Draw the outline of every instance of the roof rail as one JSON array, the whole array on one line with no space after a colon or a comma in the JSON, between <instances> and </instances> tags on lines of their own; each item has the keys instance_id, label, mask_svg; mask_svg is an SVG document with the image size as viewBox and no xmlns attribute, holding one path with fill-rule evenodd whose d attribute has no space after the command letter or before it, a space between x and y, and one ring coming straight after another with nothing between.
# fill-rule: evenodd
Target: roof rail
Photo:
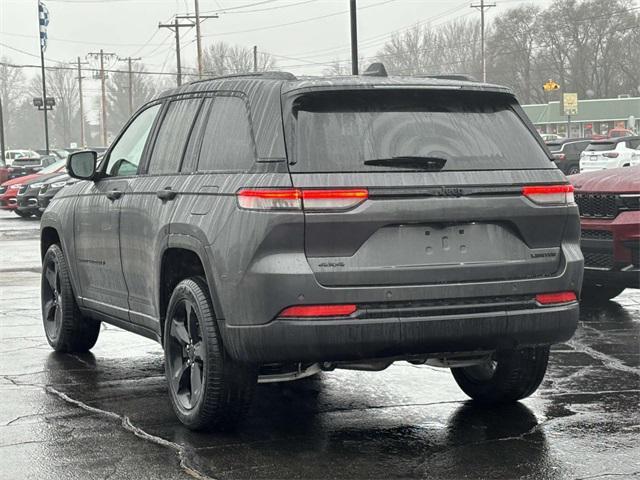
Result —
<instances>
[{"instance_id":1,"label":"roof rail","mask_svg":"<svg viewBox=\"0 0 640 480\"><path fill-rule=\"evenodd\" d=\"M296 76L289 72L279 71L265 71L263 72L252 72L223 75L205 78L189 82L189 84L193 84L198 83L215 80L219 80L233 78L249 78L264 79L287 80L291 81L298 80Z\"/></svg>"},{"instance_id":2,"label":"roof rail","mask_svg":"<svg viewBox=\"0 0 640 480\"><path fill-rule=\"evenodd\" d=\"M475 78L469 75L463 74L441 74L437 75L423 74L417 74L413 77L425 78L429 78L445 80L463 81L474 82L478 82Z\"/></svg>"}]
</instances>

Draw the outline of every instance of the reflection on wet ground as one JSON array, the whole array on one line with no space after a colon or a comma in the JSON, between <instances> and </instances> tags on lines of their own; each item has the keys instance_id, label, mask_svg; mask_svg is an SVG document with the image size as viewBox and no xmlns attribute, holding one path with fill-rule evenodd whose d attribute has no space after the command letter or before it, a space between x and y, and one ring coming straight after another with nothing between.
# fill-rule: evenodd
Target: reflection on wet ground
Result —
<instances>
[{"instance_id":1,"label":"reflection on wet ground","mask_svg":"<svg viewBox=\"0 0 640 480\"><path fill-rule=\"evenodd\" d=\"M51 352L44 338L39 316L36 236L19 239L1 236L5 222L0 225L0 256L0 478L319 478L394 478L597 479L640 477L640 427L638 403L640 396L640 292L629 290L601 307L583 307L579 331L569 343L554 346L548 375L536 395L518 404L496 408L480 408L467 401L447 370L399 363L380 373L338 371L292 383L260 385L248 421L233 434L197 434L184 429L173 416L166 392L161 348L154 343L106 325L92 354L62 355ZM13 256L21 259L19 268L10 267Z\"/></svg>"}]
</instances>

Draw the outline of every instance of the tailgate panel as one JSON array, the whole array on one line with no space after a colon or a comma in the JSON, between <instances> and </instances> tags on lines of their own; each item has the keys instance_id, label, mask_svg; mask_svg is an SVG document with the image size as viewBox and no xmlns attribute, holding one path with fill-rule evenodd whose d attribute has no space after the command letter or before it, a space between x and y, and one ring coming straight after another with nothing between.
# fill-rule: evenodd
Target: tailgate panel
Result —
<instances>
[{"instance_id":1,"label":"tailgate panel","mask_svg":"<svg viewBox=\"0 0 640 480\"><path fill-rule=\"evenodd\" d=\"M531 249L505 225L473 222L447 225L443 224L397 225L383 227L377 231L350 257L307 258L320 284L331 286L364 285L368 284L393 285L426 284L525 278L550 275L557 271L560 259L558 247Z\"/></svg>"}]
</instances>

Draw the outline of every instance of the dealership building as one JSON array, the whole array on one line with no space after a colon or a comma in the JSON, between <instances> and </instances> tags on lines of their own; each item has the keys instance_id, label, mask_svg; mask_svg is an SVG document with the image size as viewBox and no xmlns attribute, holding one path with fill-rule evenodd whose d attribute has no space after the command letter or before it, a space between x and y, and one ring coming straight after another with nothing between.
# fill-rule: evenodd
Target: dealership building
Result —
<instances>
[{"instance_id":1,"label":"dealership building","mask_svg":"<svg viewBox=\"0 0 640 480\"><path fill-rule=\"evenodd\" d=\"M579 100L577 115L571 117L571 137L587 137L595 134L606 135L608 131L614 128L628 128L639 134L640 130L640 97L628 97L624 98ZM554 133L563 136L567 136L567 116L561 114L560 101L553 101L546 104L523 105L524 110L538 130L542 133Z\"/></svg>"}]
</instances>

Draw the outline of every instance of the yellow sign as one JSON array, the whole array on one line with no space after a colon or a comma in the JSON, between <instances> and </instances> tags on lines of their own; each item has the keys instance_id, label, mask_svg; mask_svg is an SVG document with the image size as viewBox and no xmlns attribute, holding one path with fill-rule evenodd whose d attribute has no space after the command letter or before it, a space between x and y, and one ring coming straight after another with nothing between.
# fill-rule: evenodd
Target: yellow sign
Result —
<instances>
[{"instance_id":1,"label":"yellow sign","mask_svg":"<svg viewBox=\"0 0 640 480\"><path fill-rule=\"evenodd\" d=\"M560 89L560 85L556 82L550 79L543 85L543 90L547 92L551 91L558 90Z\"/></svg>"},{"instance_id":2,"label":"yellow sign","mask_svg":"<svg viewBox=\"0 0 640 480\"><path fill-rule=\"evenodd\" d=\"M578 93L563 93L563 100L562 104L563 106L562 110L564 115L569 116L574 116L578 114Z\"/></svg>"}]
</instances>

